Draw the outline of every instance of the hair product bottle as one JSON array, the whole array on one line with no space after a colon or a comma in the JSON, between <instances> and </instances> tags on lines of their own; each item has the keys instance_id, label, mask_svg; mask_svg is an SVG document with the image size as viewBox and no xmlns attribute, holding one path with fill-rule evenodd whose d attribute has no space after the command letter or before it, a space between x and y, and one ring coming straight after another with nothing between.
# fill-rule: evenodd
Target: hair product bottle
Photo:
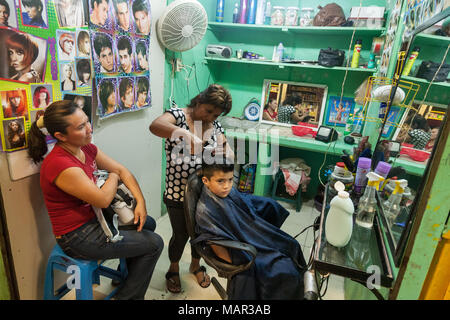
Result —
<instances>
[{"instance_id":1,"label":"hair product bottle","mask_svg":"<svg viewBox=\"0 0 450 320\"><path fill-rule=\"evenodd\" d=\"M351 63L351 68L358 68L359 64L360 52L361 52L362 44L362 40L358 39L356 41L353 53L353 55Z\"/></svg>"}]
</instances>

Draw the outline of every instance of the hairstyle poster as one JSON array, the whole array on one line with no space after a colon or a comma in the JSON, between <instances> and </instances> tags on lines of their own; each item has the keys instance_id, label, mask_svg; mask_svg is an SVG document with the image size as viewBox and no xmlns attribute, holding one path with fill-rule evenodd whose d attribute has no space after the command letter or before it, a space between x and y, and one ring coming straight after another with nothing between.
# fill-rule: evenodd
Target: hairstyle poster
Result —
<instances>
[{"instance_id":1,"label":"hairstyle poster","mask_svg":"<svg viewBox=\"0 0 450 320\"><path fill-rule=\"evenodd\" d=\"M51 84L33 84L29 86L31 87L30 88L32 100L31 109L46 109L53 101L53 89Z\"/></svg>"},{"instance_id":2,"label":"hairstyle poster","mask_svg":"<svg viewBox=\"0 0 450 320\"><path fill-rule=\"evenodd\" d=\"M64 100L70 100L74 102L77 106L81 108L88 117L89 121L92 126L92 98L91 96L87 96L75 94L65 94L64 96Z\"/></svg>"},{"instance_id":3,"label":"hairstyle poster","mask_svg":"<svg viewBox=\"0 0 450 320\"><path fill-rule=\"evenodd\" d=\"M16 7L15 2L14 0L0 0L0 27L8 27L16 29L18 28L17 17L16 13L17 11Z\"/></svg>"},{"instance_id":4,"label":"hairstyle poster","mask_svg":"<svg viewBox=\"0 0 450 320\"><path fill-rule=\"evenodd\" d=\"M2 143L4 151L11 151L23 149L27 147L27 143L25 127L25 117L19 117L12 119L4 119L2 122Z\"/></svg>"},{"instance_id":5,"label":"hairstyle poster","mask_svg":"<svg viewBox=\"0 0 450 320\"><path fill-rule=\"evenodd\" d=\"M19 0L21 16L23 25L25 26L44 29L48 28L47 2L47 0Z\"/></svg>"},{"instance_id":6,"label":"hairstyle poster","mask_svg":"<svg viewBox=\"0 0 450 320\"><path fill-rule=\"evenodd\" d=\"M15 89L17 90L1 91L0 93L2 108L2 118L9 118L24 117L26 121L29 119L28 114L28 104L26 90L22 89Z\"/></svg>"},{"instance_id":7,"label":"hairstyle poster","mask_svg":"<svg viewBox=\"0 0 450 320\"><path fill-rule=\"evenodd\" d=\"M92 95L98 99L92 104L97 107L96 113L100 119L127 112L137 111L151 106L151 98L149 66L149 52L151 25L151 13L149 0L89 0L90 23L89 23L95 80L96 85L92 89L98 93ZM117 81L107 80L113 78ZM112 91L115 95L113 99Z\"/></svg>"},{"instance_id":8,"label":"hairstyle poster","mask_svg":"<svg viewBox=\"0 0 450 320\"><path fill-rule=\"evenodd\" d=\"M0 64L0 79L26 83L36 83L43 82L45 78L45 72L47 60L47 42L45 39L22 32L5 28L0 28L0 61L7 62Z\"/></svg>"},{"instance_id":9,"label":"hairstyle poster","mask_svg":"<svg viewBox=\"0 0 450 320\"><path fill-rule=\"evenodd\" d=\"M355 104L354 98L342 98L342 100L337 96L330 96L329 99L326 119L325 124L328 125L345 126L347 120L350 115L353 111Z\"/></svg>"},{"instance_id":10,"label":"hairstyle poster","mask_svg":"<svg viewBox=\"0 0 450 320\"><path fill-rule=\"evenodd\" d=\"M78 0L54 0L55 9L58 23L60 28L67 28L82 27L87 26L88 20L88 9L86 1Z\"/></svg>"}]
</instances>

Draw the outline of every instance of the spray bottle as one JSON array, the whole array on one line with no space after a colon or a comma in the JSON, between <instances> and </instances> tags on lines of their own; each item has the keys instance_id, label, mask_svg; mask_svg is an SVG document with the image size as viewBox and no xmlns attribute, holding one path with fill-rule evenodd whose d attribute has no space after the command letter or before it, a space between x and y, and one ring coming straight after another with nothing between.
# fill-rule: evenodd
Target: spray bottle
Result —
<instances>
[{"instance_id":1,"label":"spray bottle","mask_svg":"<svg viewBox=\"0 0 450 320\"><path fill-rule=\"evenodd\" d=\"M233 15L232 22L234 23L238 23L239 21L239 5L236 1L233 11Z\"/></svg>"},{"instance_id":2,"label":"spray bottle","mask_svg":"<svg viewBox=\"0 0 450 320\"><path fill-rule=\"evenodd\" d=\"M400 180L395 180L395 188L389 198L383 204L384 214L388 222L388 225L392 228L393 225L397 217L400 212L401 208L400 204L406 187L408 183L404 178Z\"/></svg>"},{"instance_id":3,"label":"spray bottle","mask_svg":"<svg viewBox=\"0 0 450 320\"><path fill-rule=\"evenodd\" d=\"M247 19L248 1L249 0L241 0L240 5L240 12L239 23L244 24L246 24Z\"/></svg>"},{"instance_id":4,"label":"spray bottle","mask_svg":"<svg viewBox=\"0 0 450 320\"><path fill-rule=\"evenodd\" d=\"M379 175L374 172L370 172L367 174L368 182L364 194L361 198L359 202L358 208L355 221L357 225L367 229L371 229L373 225L373 222L376 211L377 206L376 193L379 189L379 184L385 179Z\"/></svg>"},{"instance_id":5,"label":"spray bottle","mask_svg":"<svg viewBox=\"0 0 450 320\"><path fill-rule=\"evenodd\" d=\"M255 0L249 0L248 3L248 11L247 24L255 24L256 16L257 5L257 1Z\"/></svg>"},{"instance_id":6,"label":"spray bottle","mask_svg":"<svg viewBox=\"0 0 450 320\"><path fill-rule=\"evenodd\" d=\"M216 13L216 22L223 22L224 18L224 0L217 0Z\"/></svg>"},{"instance_id":7,"label":"spray bottle","mask_svg":"<svg viewBox=\"0 0 450 320\"><path fill-rule=\"evenodd\" d=\"M353 55L351 63L351 68L358 68L359 66L359 62L360 54L362 46L362 40L358 39L355 44Z\"/></svg>"},{"instance_id":8,"label":"spray bottle","mask_svg":"<svg viewBox=\"0 0 450 320\"><path fill-rule=\"evenodd\" d=\"M416 59L417 59L420 49L420 47L415 47L411 53L409 58L404 67L402 74L402 76L408 76Z\"/></svg>"}]
</instances>

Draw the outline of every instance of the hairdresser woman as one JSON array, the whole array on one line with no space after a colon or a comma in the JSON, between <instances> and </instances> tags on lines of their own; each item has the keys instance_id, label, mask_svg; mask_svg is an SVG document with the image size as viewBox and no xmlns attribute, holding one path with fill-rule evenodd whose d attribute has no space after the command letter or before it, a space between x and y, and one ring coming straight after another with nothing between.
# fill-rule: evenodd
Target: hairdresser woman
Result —
<instances>
[{"instance_id":1,"label":"hairdresser woman","mask_svg":"<svg viewBox=\"0 0 450 320\"><path fill-rule=\"evenodd\" d=\"M217 150L223 151L222 147L226 141L220 123L216 121L219 115L228 114L232 106L232 98L228 91L220 85L212 84L205 90L192 99L186 109L171 108L152 122L149 129L155 135L166 139L165 145L166 155L166 184L163 199L167 208L172 228L172 236L169 243L169 258L171 263L166 276L167 289L173 293L181 293L181 284L179 274L179 262L189 237L186 227L183 207L184 203L184 190L188 176L201 167L202 161L201 147L213 147ZM200 257L196 251L191 246L191 262L189 271L195 275L200 286L206 289L210 284L210 278L206 273L205 267L199 265ZM180 147L185 143L190 144L190 154L184 154ZM229 147L225 144L227 152L232 152ZM196 151L200 150L200 154Z\"/></svg>"},{"instance_id":2,"label":"hairdresser woman","mask_svg":"<svg viewBox=\"0 0 450 320\"><path fill-rule=\"evenodd\" d=\"M44 127L58 142L43 161L40 173L40 183L52 225L53 231L58 243L66 254L75 258L91 260L126 258L128 275L123 285L113 299L143 299L149 285L155 266L163 247L163 242L160 236L149 230L155 227L154 221L145 225L146 220L152 220L147 214L143 195L135 178L124 166L112 159L91 143L92 129L85 113L71 101L63 100L51 104L40 119L31 125L29 155L36 162L40 162L47 151L45 136L40 129ZM96 217L93 207L100 208L107 208L115 196L119 179L129 188L137 202L134 222L138 230L119 230L124 239L116 242L107 237ZM107 170L110 176L101 188L97 187L93 173L97 168Z\"/></svg>"}]
</instances>

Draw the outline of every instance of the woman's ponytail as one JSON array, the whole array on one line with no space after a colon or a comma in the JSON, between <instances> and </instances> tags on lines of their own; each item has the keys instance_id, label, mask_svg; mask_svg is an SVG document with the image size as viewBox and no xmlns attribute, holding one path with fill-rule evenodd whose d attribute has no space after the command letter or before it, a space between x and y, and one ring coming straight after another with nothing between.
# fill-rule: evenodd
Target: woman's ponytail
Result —
<instances>
[{"instance_id":1,"label":"woman's ponytail","mask_svg":"<svg viewBox=\"0 0 450 320\"><path fill-rule=\"evenodd\" d=\"M28 154L33 161L37 164L44 159L43 156L47 153L48 149L46 141L46 137L41 130L37 127L37 121L32 123L29 133L28 142Z\"/></svg>"}]
</instances>

